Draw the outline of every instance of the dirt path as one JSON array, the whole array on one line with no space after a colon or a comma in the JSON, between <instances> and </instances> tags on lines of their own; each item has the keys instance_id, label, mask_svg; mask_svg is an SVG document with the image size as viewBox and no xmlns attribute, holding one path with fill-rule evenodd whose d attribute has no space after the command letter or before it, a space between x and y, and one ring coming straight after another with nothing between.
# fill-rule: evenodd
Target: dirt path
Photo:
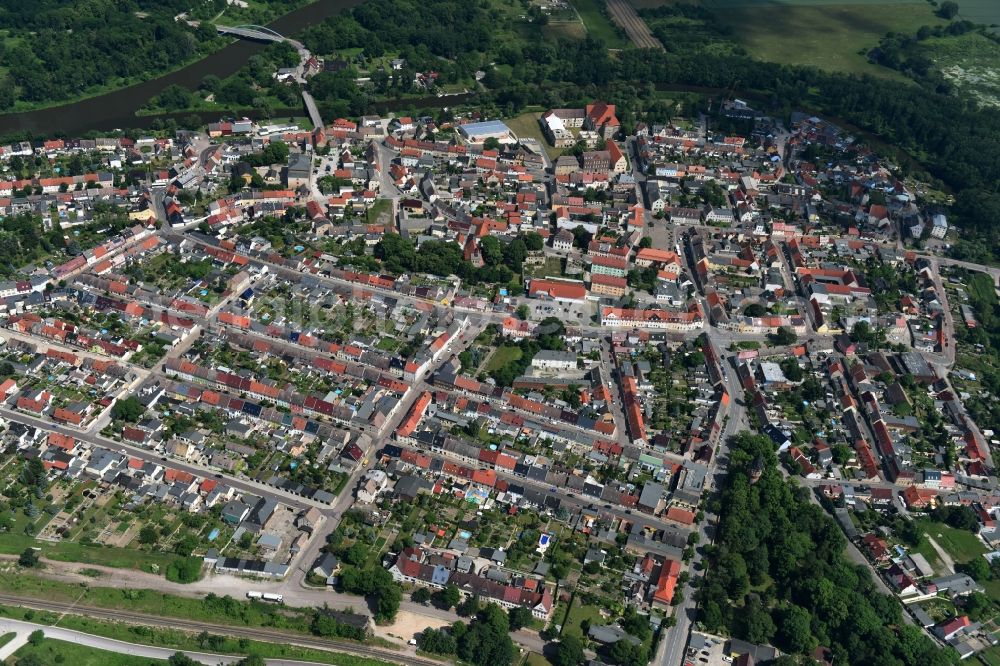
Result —
<instances>
[{"instance_id":1,"label":"dirt path","mask_svg":"<svg viewBox=\"0 0 1000 666\"><path fill-rule=\"evenodd\" d=\"M955 564L951 556L929 535L926 536L929 543L935 550L939 558L951 573L955 573Z\"/></svg>"}]
</instances>

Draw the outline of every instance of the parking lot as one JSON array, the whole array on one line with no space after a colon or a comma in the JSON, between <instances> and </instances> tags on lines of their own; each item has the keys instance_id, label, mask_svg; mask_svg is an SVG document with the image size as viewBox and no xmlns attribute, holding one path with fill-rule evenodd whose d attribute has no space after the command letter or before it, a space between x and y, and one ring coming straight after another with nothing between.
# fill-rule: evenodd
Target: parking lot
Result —
<instances>
[{"instance_id":1,"label":"parking lot","mask_svg":"<svg viewBox=\"0 0 1000 666\"><path fill-rule=\"evenodd\" d=\"M529 309L529 318L534 321L540 321L548 317L555 317L570 325L587 325L592 323L591 318L595 312L593 306L590 302L576 303L566 303L549 300L525 299L520 299L516 305L525 304Z\"/></svg>"}]
</instances>

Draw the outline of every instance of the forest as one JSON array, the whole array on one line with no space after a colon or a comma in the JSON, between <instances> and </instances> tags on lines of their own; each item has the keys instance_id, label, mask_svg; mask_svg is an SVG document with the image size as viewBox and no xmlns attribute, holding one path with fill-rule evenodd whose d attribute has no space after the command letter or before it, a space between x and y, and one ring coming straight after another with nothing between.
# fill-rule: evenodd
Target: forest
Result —
<instances>
[{"instance_id":1,"label":"forest","mask_svg":"<svg viewBox=\"0 0 1000 666\"><path fill-rule=\"evenodd\" d=\"M834 664L879 664L887 666L942 666L954 663L958 657L942 650L916 626L904 622L900 603L894 598L879 592L867 567L852 564L845 554L846 541L837 525L817 503L809 502L809 490L783 478L769 437L743 433L733 441L728 475L720 498L713 500L713 510L719 513L718 535L713 545L706 547L709 563L706 579L698 592L702 621L710 632L723 631L754 643L771 643L789 655L807 655L819 645L831 649Z\"/></svg>"},{"instance_id":2,"label":"forest","mask_svg":"<svg viewBox=\"0 0 1000 666\"><path fill-rule=\"evenodd\" d=\"M210 20L228 7L226 0L87 0L72 2L61 0L0 0L0 27L7 37L0 42L0 65L6 73L0 79L0 111L12 109L16 105L40 105L69 100L149 79L213 52L230 40L219 36ZM305 0L267 0L268 16L277 16L303 4ZM174 18L184 12L191 21L201 20L197 27Z\"/></svg>"}]
</instances>

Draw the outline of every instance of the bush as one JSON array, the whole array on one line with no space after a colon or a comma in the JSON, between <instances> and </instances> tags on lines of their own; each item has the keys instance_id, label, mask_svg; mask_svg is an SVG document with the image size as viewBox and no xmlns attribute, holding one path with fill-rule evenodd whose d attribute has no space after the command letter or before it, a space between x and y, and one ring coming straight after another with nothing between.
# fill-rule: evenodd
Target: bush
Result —
<instances>
[{"instance_id":1,"label":"bush","mask_svg":"<svg viewBox=\"0 0 1000 666\"><path fill-rule=\"evenodd\" d=\"M166 569L165 576L168 581L180 583L190 583L195 582L200 579L203 560L197 557L186 557L174 560Z\"/></svg>"},{"instance_id":2,"label":"bush","mask_svg":"<svg viewBox=\"0 0 1000 666\"><path fill-rule=\"evenodd\" d=\"M32 548L28 548L19 556L18 563L23 567L34 567L38 565L39 561L39 556L37 551Z\"/></svg>"}]
</instances>

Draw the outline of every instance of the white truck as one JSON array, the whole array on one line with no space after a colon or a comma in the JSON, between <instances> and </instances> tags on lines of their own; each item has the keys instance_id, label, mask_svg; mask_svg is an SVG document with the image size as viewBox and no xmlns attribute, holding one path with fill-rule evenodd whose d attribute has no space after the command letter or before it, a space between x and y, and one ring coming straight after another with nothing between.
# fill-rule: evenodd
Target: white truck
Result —
<instances>
[{"instance_id":1,"label":"white truck","mask_svg":"<svg viewBox=\"0 0 1000 666\"><path fill-rule=\"evenodd\" d=\"M264 593L262 596L262 600L277 603L283 603L283 595L274 593Z\"/></svg>"},{"instance_id":2,"label":"white truck","mask_svg":"<svg viewBox=\"0 0 1000 666\"><path fill-rule=\"evenodd\" d=\"M256 591L247 591L246 595L248 599L259 600L263 598L263 593Z\"/></svg>"}]
</instances>

